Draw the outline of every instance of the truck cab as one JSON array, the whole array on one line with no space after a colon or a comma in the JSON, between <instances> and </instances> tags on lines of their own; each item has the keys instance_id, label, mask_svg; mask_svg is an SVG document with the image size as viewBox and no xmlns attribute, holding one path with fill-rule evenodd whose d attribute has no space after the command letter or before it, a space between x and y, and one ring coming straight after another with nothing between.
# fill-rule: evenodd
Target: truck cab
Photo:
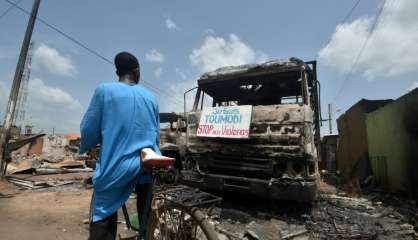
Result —
<instances>
[{"instance_id":1,"label":"truck cab","mask_svg":"<svg viewBox=\"0 0 418 240\"><path fill-rule=\"evenodd\" d=\"M207 190L215 190L247 193L267 198L302 201L311 201L316 199L318 174L318 162L317 145L319 141L319 105L318 82L316 78L316 61L305 62L296 58L292 58L288 60L276 60L263 63L220 68L214 71L203 74L198 81L198 85L192 111L185 113L186 127L185 147L181 173L183 183ZM249 106L251 113L248 128L236 133L244 133L244 137L213 136L211 137L199 135L202 129L202 115L208 107L212 112L221 108L225 111L236 109L242 106Z\"/></svg>"}]
</instances>

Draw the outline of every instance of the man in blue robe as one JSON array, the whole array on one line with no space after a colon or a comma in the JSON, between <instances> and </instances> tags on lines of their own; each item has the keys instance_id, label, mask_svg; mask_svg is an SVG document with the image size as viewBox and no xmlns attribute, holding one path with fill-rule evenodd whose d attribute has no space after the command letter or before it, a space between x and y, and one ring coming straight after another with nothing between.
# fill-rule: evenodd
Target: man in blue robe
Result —
<instances>
[{"instance_id":1,"label":"man in blue robe","mask_svg":"<svg viewBox=\"0 0 418 240\"><path fill-rule=\"evenodd\" d=\"M140 78L140 68L138 60L131 53L121 52L115 58L116 72L119 78L118 82L100 84L96 89L87 111L82 120L80 128L81 134L81 142L80 153L84 153L100 144L100 155L93 178L93 185L94 191L92 209L92 221L90 225L90 240L99 239L103 240L116 238L117 220L117 211L128 199L135 187L138 194L137 208L139 213L143 210L145 199L149 199L151 192L151 176L141 169L140 150L144 148L152 148L156 153L161 154L159 148L159 109L157 101L153 94L138 83Z\"/></svg>"}]
</instances>

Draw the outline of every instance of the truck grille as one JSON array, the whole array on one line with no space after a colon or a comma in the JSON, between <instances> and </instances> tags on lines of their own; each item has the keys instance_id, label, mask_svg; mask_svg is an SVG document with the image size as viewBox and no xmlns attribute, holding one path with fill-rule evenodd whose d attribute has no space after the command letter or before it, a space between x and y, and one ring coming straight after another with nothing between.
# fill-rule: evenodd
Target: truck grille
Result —
<instances>
[{"instance_id":1,"label":"truck grille","mask_svg":"<svg viewBox=\"0 0 418 240\"><path fill-rule=\"evenodd\" d=\"M207 156L209 161L202 160L206 158L200 158L199 165L202 170L210 173L221 174L230 174L236 176L252 177L263 178L267 179L271 177L273 173L273 169L272 160L270 159L253 158L232 156L218 155Z\"/></svg>"}]
</instances>

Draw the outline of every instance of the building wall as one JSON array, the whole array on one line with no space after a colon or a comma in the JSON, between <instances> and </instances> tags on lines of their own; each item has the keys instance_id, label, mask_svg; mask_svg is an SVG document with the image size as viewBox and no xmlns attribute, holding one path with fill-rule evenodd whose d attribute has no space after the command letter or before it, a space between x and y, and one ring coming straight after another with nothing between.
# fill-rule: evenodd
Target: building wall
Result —
<instances>
[{"instance_id":1,"label":"building wall","mask_svg":"<svg viewBox=\"0 0 418 240\"><path fill-rule=\"evenodd\" d=\"M366 113L364 113L362 109L361 104L357 104L351 108L337 120L339 135L337 157L337 168L345 177L349 177L350 172L354 165L368 150L366 127L365 121Z\"/></svg>"},{"instance_id":2,"label":"building wall","mask_svg":"<svg viewBox=\"0 0 418 240\"><path fill-rule=\"evenodd\" d=\"M369 150L369 157L371 161L373 170L377 177L378 182L384 187L391 191L408 191L416 197L418 196L418 130L418 89L415 90L393 102L369 114L366 119Z\"/></svg>"},{"instance_id":3,"label":"building wall","mask_svg":"<svg viewBox=\"0 0 418 240\"><path fill-rule=\"evenodd\" d=\"M350 178L356 176L362 178L367 178L369 174L366 169L353 169L354 166L358 163L357 167L362 168L360 163L364 163L367 162L368 154L368 147L366 123L366 115L393 101L394 100L372 100L362 99L355 104L342 115L338 118L337 123L339 134L337 156L337 168L342 173L345 178ZM360 162L360 160L365 160Z\"/></svg>"},{"instance_id":4,"label":"building wall","mask_svg":"<svg viewBox=\"0 0 418 240\"><path fill-rule=\"evenodd\" d=\"M336 169L336 164L337 160L336 159L337 149L338 135L327 135L322 138L321 145L321 161L319 162L319 166L320 170L325 169L330 172L334 172L338 169Z\"/></svg>"},{"instance_id":5,"label":"building wall","mask_svg":"<svg viewBox=\"0 0 418 240\"><path fill-rule=\"evenodd\" d=\"M44 139L44 137L39 137L41 138L37 138L33 143L29 144L28 154L27 154L28 156L37 155L41 155L43 151Z\"/></svg>"}]
</instances>

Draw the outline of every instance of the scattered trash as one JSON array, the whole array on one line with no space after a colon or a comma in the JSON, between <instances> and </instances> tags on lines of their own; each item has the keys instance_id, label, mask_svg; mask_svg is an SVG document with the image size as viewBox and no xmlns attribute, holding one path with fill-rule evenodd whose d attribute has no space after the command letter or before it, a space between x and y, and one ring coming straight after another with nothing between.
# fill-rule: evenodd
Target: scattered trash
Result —
<instances>
[{"instance_id":1,"label":"scattered trash","mask_svg":"<svg viewBox=\"0 0 418 240\"><path fill-rule=\"evenodd\" d=\"M371 192L365 192L359 197L348 197L341 193L336 194L324 193L320 194L317 202L309 206L302 204L298 206L295 202L285 201L267 202L256 198L250 199L233 196L224 198L224 206L214 209L210 217L218 232L223 239L242 240L256 239L271 240L336 239L389 239L412 240L417 238L418 209L415 205L415 201L409 201L405 199L401 199L391 194Z\"/></svg>"},{"instance_id":2,"label":"scattered trash","mask_svg":"<svg viewBox=\"0 0 418 240\"><path fill-rule=\"evenodd\" d=\"M258 240L260 239L256 233L250 230L246 230L245 234L244 235L244 239L253 240Z\"/></svg>"},{"instance_id":3,"label":"scattered trash","mask_svg":"<svg viewBox=\"0 0 418 240\"><path fill-rule=\"evenodd\" d=\"M282 239L291 239L298 236L305 234L308 232L305 228L304 230L301 230L294 232L291 233L282 237Z\"/></svg>"},{"instance_id":4,"label":"scattered trash","mask_svg":"<svg viewBox=\"0 0 418 240\"><path fill-rule=\"evenodd\" d=\"M36 169L36 174L42 175L51 174L62 174L67 173L84 172L91 172L94 170L90 168L77 168L71 169L61 168L57 169L53 168L38 168L40 169Z\"/></svg>"},{"instance_id":5,"label":"scattered trash","mask_svg":"<svg viewBox=\"0 0 418 240\"><path fill-rule=\"evenodd\" d=\"M11 177L7 177L8 181L18 186L25 188L32 189L36 189L50 187L56 187L65 185L73 183L75 181L33 181L25 180L17 178Z\"/></svg>"}]
</instances>

